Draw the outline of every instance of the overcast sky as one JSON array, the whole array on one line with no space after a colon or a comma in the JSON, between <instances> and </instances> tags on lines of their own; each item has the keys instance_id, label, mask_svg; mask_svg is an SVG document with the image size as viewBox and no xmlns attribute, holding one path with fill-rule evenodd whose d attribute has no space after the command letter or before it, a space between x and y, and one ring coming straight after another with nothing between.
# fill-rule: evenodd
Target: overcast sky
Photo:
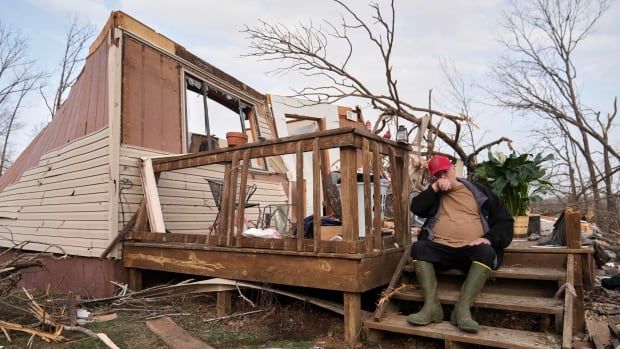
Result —
<instances>
[{"instance_id":1,"label":"overcast sky","mask_svg":"<svg viewBox=\"0 0 620 349\"><path fill-rule=\"evenodd\" d=\"M208 62L220 68L261 92L285 95L291 94L291 87L299 87L300 78L294 75L276 76L265 73L274 67L240 55L249 52L249 43L240 32L244 24L253 25L258 23L258 19L286 24L336 18L341 9L329 0L298 1L294 0L204 0L200 1L170 0L32 0L20 1L0 0L0 19L3 24L19 29L29 42L30 58L37 60L41 69L54 70L64 45L63 36L71 16L76 15L94 25L98 34L112 10L121 10L182 45ZM422 106L427 105L427 91L432 88L436 105L448 112L455 112L446 96L448 87L440 66L440 59L452 63L470 84L490 86L488 74L489 68L503 52L497 39L501 34L499 22L502 11L508 8L510 2L502 0L455 1L428 0L430 1L397 1L396 36L394 67L401 91L401 98ZM616 2L598 23L594 31L575 54L578 72L578 81L584 103L603 112L611 111L613 97L620 94L620 73L616 62L620 59L620 6ZM517 149L525 150L532 144L527 132L533 121L478 103L474 108L481 132L486 132L486 140L505 135L515 139ZM351 68L371 85L381 91L384 77L380 57L370 48L359 45ZM32 127L48 119L41 98L30 98L21 119L25 126L15 140L15 149L21 149L30 141ZM350 1L362 13L367 14L367 3L362 0ZM365 113L371 114L367 106L362 106ZM472 93L484 99L474 88Z\"/></svg>"}]
</instances>

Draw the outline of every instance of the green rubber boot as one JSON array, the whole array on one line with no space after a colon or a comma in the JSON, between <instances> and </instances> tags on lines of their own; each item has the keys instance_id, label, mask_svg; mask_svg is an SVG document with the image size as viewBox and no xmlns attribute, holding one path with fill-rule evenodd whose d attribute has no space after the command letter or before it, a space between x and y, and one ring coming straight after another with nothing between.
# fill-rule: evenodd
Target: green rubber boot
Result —
<instances>
[{"instance_id":1,"label":"green rubber boot","mask_svg":"<svg viewBox=\"0 0 620 349\"><path fill-rule=\"evenodd\" d=\"M451 317L451 323L464 332L477 333L479 329L478 322L474 321L471 315L470 308L476 298L480 292L489 276L491 269L487 266L478 262L473 262L462 286L459 299L455 305Z\"/></svg>"},{"instance_id":2,"label":"green rubber boot","mask_svg":"<svg viewBox=\"0 0 620 349\"><path fill-rule=\"evenodd\" d=\"M442 322L444 316L442 307L438 300L437 291L437 282L434 269L433 264L425 261L415 261L414 264L416 276L418 281L422 286L424 297L424 304L422 308L418 313L407 315L407 322L413 325L421 326L426 325L432 322Z\"/></svg>"}]
</instances>

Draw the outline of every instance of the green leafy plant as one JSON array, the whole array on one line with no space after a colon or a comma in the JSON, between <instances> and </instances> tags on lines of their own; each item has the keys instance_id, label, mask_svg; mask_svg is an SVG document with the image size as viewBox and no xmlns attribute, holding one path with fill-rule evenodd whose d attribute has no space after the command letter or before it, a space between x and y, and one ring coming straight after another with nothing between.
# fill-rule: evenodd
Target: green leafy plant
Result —
<instances>
[{"instance_id":1,"label":"green leafy plant","mask_svg":"<svg viewBox=\"0 0 620 349\"><path fill-rule=\"evenodd\" d=\"M553 155L543 156L541 153L534 156L530 154L518 154L514 152L504 159L500 157L494 157L490 152L488 160L479 164L475 168L475 175L477 180L488 185L496 195L502 199L510 213L514 216L521 216L526 215L527 208L530 201L539 197L539 195L551 188L551 184L544 179L546 171L542 166L543 162L553 159Z\"/></svg>"}]
</instances>

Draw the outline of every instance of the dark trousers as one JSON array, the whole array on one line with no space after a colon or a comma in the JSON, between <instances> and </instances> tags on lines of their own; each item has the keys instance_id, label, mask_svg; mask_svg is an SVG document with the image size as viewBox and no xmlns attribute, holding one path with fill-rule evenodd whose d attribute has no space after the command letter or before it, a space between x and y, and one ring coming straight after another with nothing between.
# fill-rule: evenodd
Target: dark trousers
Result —
<instances>
[{"instance_id":1,"label":"dark trousers","mask_svg":"<svg viewBox=\"0 0 620 349\"><path fill-rule=\"evenodd\" d=\"M429 262L439 269L459 269L467 273L471 265L474 261L484 264L493 269L497 269L497 263L496 252L491 246L483 244L475 246L467 246L456 248L428 240L419 240L413 244L411 251L411 255L414 260L419 260Z\"/></svg>"}]
</instances>

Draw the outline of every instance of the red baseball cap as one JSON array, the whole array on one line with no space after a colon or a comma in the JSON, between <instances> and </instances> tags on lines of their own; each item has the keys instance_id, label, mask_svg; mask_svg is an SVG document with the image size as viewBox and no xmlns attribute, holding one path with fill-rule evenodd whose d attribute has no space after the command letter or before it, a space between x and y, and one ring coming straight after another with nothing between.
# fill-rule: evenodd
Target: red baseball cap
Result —
<instances>
[{"instance_id":1,"label":"red baseball cap","mask_svg":"<svg viewBox=\"0 0 620 349\"><path fill-rule=\"evenodd\" d=\"M437 155L435 156L434 156L429 160L428 165L429 173L431 177L435 176L436 173L440 171L445 171L449 170L452 166L452 163L448 157L441 155Z\"/></svg>"}]
</instances>

